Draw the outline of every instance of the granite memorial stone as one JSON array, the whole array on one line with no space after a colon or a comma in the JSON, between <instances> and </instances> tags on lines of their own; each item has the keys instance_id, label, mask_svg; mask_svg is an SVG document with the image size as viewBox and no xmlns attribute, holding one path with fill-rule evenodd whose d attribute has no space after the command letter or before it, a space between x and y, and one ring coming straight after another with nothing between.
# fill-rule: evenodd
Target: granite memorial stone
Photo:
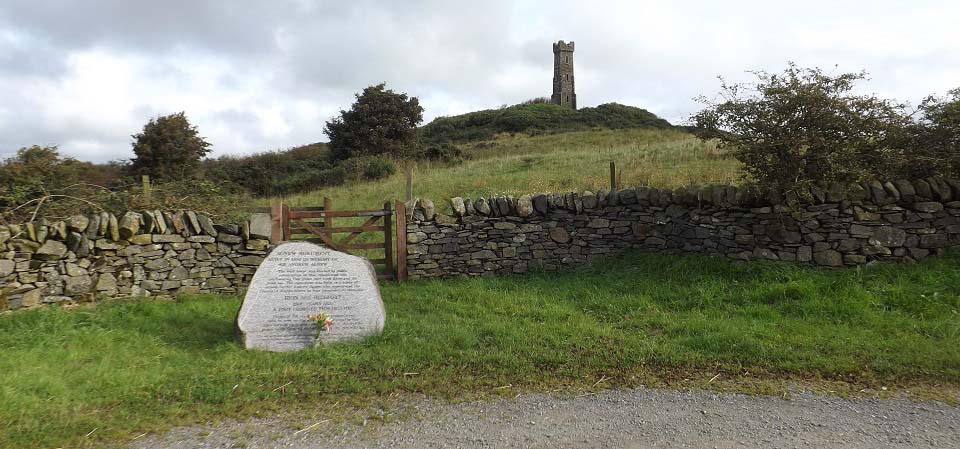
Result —
<instances>
[{"instance_id":1,"label":"granite memorial stone","mask_svg":"<svg viewBox=\"0 0 960 449\"><path fill-rule=\"evenodd\" d=\"M271 252L258 268L249 287L238 315L236 324L238 334L246 348L273 351L296 351L314 346L318 339L324 343L351 340L381 333L385 322L385 310L378 290L376 273L369 261L361 257L339 252L307 242L288 242L280 245ZM317 325L307 317L323 312L333 320L329 330L319 331Z\"/></svg>"}]
</instances>

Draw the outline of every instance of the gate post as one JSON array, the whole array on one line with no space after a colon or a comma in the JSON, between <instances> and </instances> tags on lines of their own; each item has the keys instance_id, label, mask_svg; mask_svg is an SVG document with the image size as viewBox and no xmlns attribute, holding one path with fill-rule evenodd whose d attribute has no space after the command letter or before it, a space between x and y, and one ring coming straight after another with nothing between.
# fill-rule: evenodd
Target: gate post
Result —
<instances>
[{"instance_id":1,"label":"gate post","mask_svg":"<svg viewBox=\"0 0 960 449\"><path fill-rule=\"evenodd\" d=\"M282 202L282 223L283 241L287 241L291 239L290 220L290 208L288 204Z\"/></svg>"},{"instance_id":2,"label":"gate post","mask_svg":"<svg viewBox=\"0 0 960 449\"><path fill-rule=\"evenodd\" d=\"M383 217L384 231L384 245L385 271L396 278L397 277L394 271L393 256L393 238L391 226L393 220L390 200L386 201L383 206L383 209L386 215Z\"/></svg>"},{"instance_id":3,"label":"gate post","mask_svg":"<svg viewBox=\"0 0 960 449\"><path fill-rule=\"evenodd\" d=\"M275 245L278 244L284 240L283 224L284 222L283 204L281 200L276 200L271 203L271 243Z\"/></svg>"},{"instance_id":4,"label":"gate post","mask_svg":"<svg viewBox=\"0 0 960 449\"><path fill-rule=\"evenodd\" d=\"M330 198L325 196L323 199L323 212L329 212L333 210L332 201ZM333 222L333 217L324 214L323 227L334 227Z\"/></svg>"},{"instance_id":5,"label":"gate post","mask_svg":"<svg viewBox=\"0 0 960 449\"><path fill-rule=\"evenodd\" d=\"M407 265L406 216L405 203L400 201L396 201L395 213L397 226L396 230L397 252L397 281L400 282L407 280Z\"/></svg>"}]
</instances>

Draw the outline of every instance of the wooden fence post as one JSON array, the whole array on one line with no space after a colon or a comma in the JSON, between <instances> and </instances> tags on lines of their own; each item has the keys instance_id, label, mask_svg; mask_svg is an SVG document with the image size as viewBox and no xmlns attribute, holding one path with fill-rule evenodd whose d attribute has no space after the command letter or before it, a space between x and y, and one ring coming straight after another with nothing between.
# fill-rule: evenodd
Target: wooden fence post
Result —
<instances>
[{"instance_id":1,"label":"wooden fence post","mask_svg":"<svg viewBox=\"0 0 960 449\"><path fill-rule=\"evenodd\" d=\"M287 241L291 239L290 214L290 209L289 205L285 203L281 203L282 215L281 219L282 221L282 225L283 241Z\"/></svg>"},{"instance_id":2,"label":"wooden fence post","mask_svg":"<svg viewBox=\"0 0 960 449\"><path fill-rule=\"evenodd\" d=\"M149 175L142 175L141 179L142 183L143 194L146 201L151 201L151 196L150 179Z\"/></svg>"},{"instance_id":3,"label":"wooden fence post","mask_svg":"<svg viewBox=\"0 0 960 449\"><path fill-rule=\"evenodd\" d=\"M611 161L610 164L610 190L616 190L617 188L616 175L616 165L615 161Z\"/></svg>"},{"instance_id":4,"label":"wooden fence post","mask_svg":"<svg viewBox=\"0 0 960 449\"><path fill-rule=\"evenodd\" d=\"M283 206L282 201L276 200L271 203L271 243L275 245L283 241Z\"/></svg>"},{"instance_id":5,"label":"wooden fence post","mask_svg":"<svg viewBox=\"0 0 960 449\"><path fill-rule=\"evenodd\" d=\"M393 219L390 201L386 201L383 206L383 209L386 214L383 218L384 234L384 248L385 270L387 274L393 275L395 279L399 277L394 270L393 251L393 238L392 223Z\"/></svg>"},{"instance_id":6,"label":"wooden fence post","mask_svg":"<svg viewBox=\"0 0 960 449\"><path fill-rule=\"evenodd\" d=\"M397 264L397 281L400 282L407 280L407 272L406 217L405 203L400 201L396 201L395 214L396 218Z\"/></svg>"},{"instance_id":7,"label":"wooden fence post","mask_svg":"<svg viewBox=\"0 0 960 449\"><path fill-rule=\"evenodd\" d=\"M323 197L323 208L324 212L328 212L333 210L332 201L329 197ZM334 227L333 222L333 217L325 215L323 222L323 227Z\"/></svg>"},{"instance_id":8,"label":"wooden fence post","mask_svg":"<svg viewBox=\"0 0 960 449\"><path fill-rule=\"evenodd\" d=\"M408 161L405 167L406 188L405 195L405 201L410 202L413 196L412 191L412 163Z\"/></svg>"}]
</instances>

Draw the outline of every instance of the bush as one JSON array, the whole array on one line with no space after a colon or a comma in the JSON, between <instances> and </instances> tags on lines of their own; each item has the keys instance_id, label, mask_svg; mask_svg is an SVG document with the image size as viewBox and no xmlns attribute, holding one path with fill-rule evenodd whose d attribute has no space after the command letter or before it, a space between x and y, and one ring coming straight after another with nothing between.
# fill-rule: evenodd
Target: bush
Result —
<instances>
[{"instance_id":1,"label":"bush","mask_svg":"<svg viewBox=\"0 0 960 449\"><path fill-rule=\"evenodd\" d=\"M449 164L457 164L462 163L466 156L462 150L449 142L429 144L417 155L417 159L422 159Z\"/></svg>"},{"instance_id":2,"label":"bush","mask_svg":"<svg viewBox=\"0 0 960 449\"><path fill-rule=\"evenodd\" d=\"M834 76L825 73L818 68L802 69L792 64L781 74L754 72L758 79L757 83L723 84L721 95L724 101L716 103L700 98L707 107L691 118L696 134L702 138L717 139L721 148L729 151L744 164L745 172L765 191L783 191L816 181L857 181L866 178L887 178L897 175L901 162L907 154L909 118L903 112L903 106L871 95L856 95L852 93L856 83L866 78L864 73L846 73Z\"/></svg>"},{"instance_id":3,"label":"bush","mask_svg":"<svg viewBox=\"0 0 960 449\"><path fill-rule=\"evenodd\" d=\"M513 133L524 132L533 133L582 130L600 127L613 129L632 128L671 128L670 123L643 109L613 103L601 105L594 108L583 108L576 110L535 99L517 105L494 110L479 111L452 117L440 117L421 129L422 137L427 147L439 145L445 142L464 142L491 139L500 133Z\"/></svg>"},{"instance_id":4,"label":"bush","mask_svg":"<svg viewBox=\"0 0 960 449\"><path fill-rule=\"evenodd\" d=\"M908 177L922 177L933 173L945 176L960 177L960 89L953 89L944 98L931 96L924 100L918 109L919 117L911 127L911 143L907 159L898 164Z\"/></svg>"},{"instance_id":5,"label":"bush","mask_svg":"<svg viewBox=\"0 0 960 449\"><path fill-rule=\"evenodd\" d=\"M371 180L380 179L391 175L396 172L396 167L392 160L379 156L372 156L370 157L357 157L348 159L339 163L348 178L355 180Z\"/></svg>"},{"instance_id":6,"label":"bush","mask_svg":"<svg viewBox=\"0 0 960 449\"><path fill-rule=\"evenodd\" d=\"M344 173L330 172L336 165L329 161L329 154L326 144L318 143L294 148L284 151L272 151L244 157L226 156L204 162L206 177L235 185L256 196L270 196L285 195L330 185L331 180L342 179Z\"/></svg>"},{"instance_id":7,"label":"bush","mask_svg":"<svg viewBox=\"0 0 960 449\"><path fill-rule=\"evenodd\" d=\"M125 168L121 163L94 164L60 156L57 146L36 146L21 148L16 155L0 162L0 206L5 210L1 220L15 222L27 220L36 210L39 216L58 217L91 210L95 205L110 199L109 189L121 184Z\"/></svg>"}]
</instances>

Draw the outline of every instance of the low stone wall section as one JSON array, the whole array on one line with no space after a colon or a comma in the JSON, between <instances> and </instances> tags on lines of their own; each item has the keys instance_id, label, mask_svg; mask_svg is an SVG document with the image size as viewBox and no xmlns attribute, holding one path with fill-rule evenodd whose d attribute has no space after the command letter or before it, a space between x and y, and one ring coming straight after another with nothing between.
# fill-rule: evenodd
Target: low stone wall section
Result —
<instances>
[{"instance_id":1,"label":"low stone wall section","mask_svg":"<svg viewBox=\"0 0 960 449\"><path fill-rule=\"evenodd\" d=\"M21 225L0 226L0 312L56 303L92 300L101 296L170 296L178 294L235 293L248 285L256 268L262 261L270 247L270 214L256 214L239 224L215 224L208 216L192 211L166 212L165 211L126 212L119 217L107 213L73 216L66 220L51 222L43 219Z\"/></svg>"},{"instance_id":2,"label":"low stone wall section","mask_svg":"<svg viewBox=\"0 0 960 449\"><path fill-rule=\"evenodd\" d=\"M641 187L616 191L554 193L472 200L461 198L450 199L451 215L439 214L431 200L416 200L408 204L407 249L409 279L522 273L532 269L555 270L631 249L654 252L711 254L738 260L775 260L835 267L863 265L877 260L912 262L940 253L960 236L960 180L926 180L817 185L805 191L779 196L773 201L750 190L731 186L715 186L669 190Z\"/></svg>"}]
</instances>

